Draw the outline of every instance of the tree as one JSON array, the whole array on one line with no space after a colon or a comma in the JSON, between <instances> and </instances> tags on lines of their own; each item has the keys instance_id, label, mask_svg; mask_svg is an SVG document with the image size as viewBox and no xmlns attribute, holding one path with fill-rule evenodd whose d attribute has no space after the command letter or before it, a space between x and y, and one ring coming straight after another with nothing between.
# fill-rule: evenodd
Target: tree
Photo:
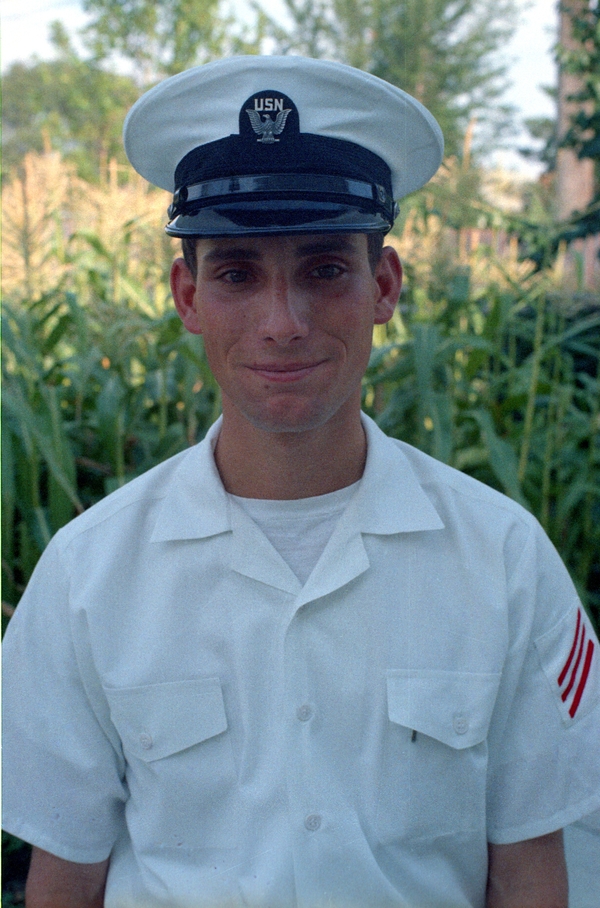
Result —
<instances>
[{"instance_id":1,"label":"tree","mask_svg":"<svg viewBox=\"0 0 600 908\"><path fill-rule=\"evenodd\" d=\"M556 116L540 116L527 118L523 121L530 138L536 143L536 147L528 146L519 147L519 153L527 159L538 161L545 166L547 172L555 172L556 162L559 141L557 120ZM558 86L545 85L541 87L556 109L558 102Z\"/></svg>"},{"instance_id":2,"label":"tree","mask_svg":"<svg viewBox=\"0 0 600 908\"><path fill-rule=\"evenodd\" d=\"M132 78L106 71L93 61L82 60L75 52L62 26L56 24L53 28L53 42L59 54L58 59L51 61L15 62L3 76L3 168L5 172L17 165L28 151L59 151L64 158L74 162L82 178L97 182L111 157L125 162L121 133L125 112L140 93Z\"/></svg>"},{"instance_id":3,"label":"tree","mask_svg":"<svg viewBox=\"0 0 600 908\"><path fill-rule=\"evenodd\" d=\"M567 0L560 6L561 20L561 42L558 48L558 56L563 84L560 124L562 153L566 158L562 173L571 166L583 183L581 191L576 193L576 202L572 202L574 192L570 182L562 192L560 184L561 164L559 150L559 214L563 217L577 210L563 238L572 239L600 232L600 3L596 0Z\"/></svg>"},{"instance_id":4,"label":"tree","mask_svg":"<svg viewBox=\"0 0 600 908\"><path fill-rule=\"evenodd\" d=\"M271 20L271 29L279 50L285 53L291 51L340 60L372 73L408 91L428 107L437 118L445 134L447 152L459 155L467 125L474 118L491 133L497 133L506 123L507 109L500 105L499 98L504 88L505 67L498 62L495 55L512 33L516 21L514 0L285 0L289 26Z\"/></svg>"},{"instance_id":5,"label":"tree","mask_svg":"<svg viewBox=\"0 0 600 908\"><path fill-rule=\"evenodd\" d=\"M579 287L596 288L598 280L597 242L592 238L600 233L600 0L564 0L556 4L558 41L555 47L555 55L559 68L558 88L545 90L557 101L557 116L552 120L545 119L531 120L526 123L533 138L543 142L541 150L522 149L522 153L540 159L547 169L528 201L526 218L509 219L507 229L519 234L522 256L530 258L540 270L552 264L561 249L570 252L561 262L562 272Z\"/></svg>"},{"instance_id":6,"label":"tree","mask_svg":"<svg viewBox=\"0 0 600 908\"><path fill-rule=\"evenodd\" d=\"M256 53L260 44L262 16L257 16L253 34L250 26L241 26L230 16L223 13L220 0L83 0L83 9L93 17L84 33L86 42L96 59L105 59L115 53L132 62L144 83L153 82L161 76L174 74L194 65L234 53Z\"/></svg>"}]
</instances>

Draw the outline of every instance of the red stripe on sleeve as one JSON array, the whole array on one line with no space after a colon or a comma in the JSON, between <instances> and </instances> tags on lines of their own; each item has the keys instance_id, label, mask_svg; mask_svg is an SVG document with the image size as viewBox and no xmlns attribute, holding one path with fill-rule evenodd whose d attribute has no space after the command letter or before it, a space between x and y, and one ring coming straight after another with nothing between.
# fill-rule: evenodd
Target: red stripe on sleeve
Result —
<instances>
[{"instance_id":1,"label":"red stripe on sleeve","mask_svg":"<svg viewBox=\"0 0 600 908\"><path fill-rule=\"evenodd\" d=\"M575 652L578 639L581 621L581 610L578 610L576 627L572 647L566 663L565 664L558 679L558 685L561 686L567 674Z\"/></svg>"},{"instance_id":2,"label":"red stripe on sleeve","mask_svg":"<svg viewBox=\"0 0 600 908\"><path fill-rule=\"evenodd\" d=\"M588 643L582 675L569 711L569 715L573 718L575 715L581 700L585 688L591 665L594 648L594 644L592 640L589 640Z\"/></svg>"},{"instance_id":3,"label":"red stripe on sleeve","mask_svg":"<svg viewBox=\"0 0 600 908\"><path fill-rule=\"evenodd\" d=\"M569 682L562 694L563 703L566 700L570 693L575 681L582 655L585 639L585 626L582 630L581 640L576 661L571 674Z\"/></svg>"}]
</instances>

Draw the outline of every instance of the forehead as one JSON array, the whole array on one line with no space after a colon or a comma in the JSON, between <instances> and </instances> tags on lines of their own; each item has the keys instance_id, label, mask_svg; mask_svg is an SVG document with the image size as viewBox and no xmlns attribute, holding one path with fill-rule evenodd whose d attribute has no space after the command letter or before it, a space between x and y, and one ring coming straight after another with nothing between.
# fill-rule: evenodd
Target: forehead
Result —
<instances>
[{"instance_id":1,"label":"forehead","mask_svg":"<svg viewBox=\"0 0 600 908\"><path fill-rule=\"evenodd\" d=\"M313 234L298 236L240 237L232 238L201 238L196 241L196 252L199 263L217 261L233 258L240 258L258 260L274 255L278 257L285 255L300 259L321 254L342 254L356 256L367 255L367 238L365 234Z\"/></svg>"}]
</instances>

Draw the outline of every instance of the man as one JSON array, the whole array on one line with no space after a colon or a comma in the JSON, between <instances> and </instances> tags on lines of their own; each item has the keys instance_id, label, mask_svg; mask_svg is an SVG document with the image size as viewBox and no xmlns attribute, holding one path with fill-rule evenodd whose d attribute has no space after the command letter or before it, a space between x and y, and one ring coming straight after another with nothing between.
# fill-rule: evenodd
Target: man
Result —
<instances>
[{"instance_id":1,"label":"man","mask_svg":"<svg viewBox=\"0 0 600 908\"><path fill-rule=\"evenodd\" d=\"M427 181L441 162L442 136L429 112L399 90L347 67L298 57L222 60L166 80L139 100L128 117L124 137L130 161L150 181L175 191L167 232L183 238L185 258L174 261L171 290L186 329L203 336L207 357L222 390L223 416L202 443L129 484L59 532L46 551L10 626L6 647L6 827L35 846L27 891L28 908L39 906L333 908L566 908L567 888L560 829L600 806L598 731L598 644L557 553L528 513L503 496L380 432L360 411L360 384L369 356L373 325L390 319L400 291L401 267L395 252L381 243L395 216L395 200Z\"/></svg>"}]
</instances>

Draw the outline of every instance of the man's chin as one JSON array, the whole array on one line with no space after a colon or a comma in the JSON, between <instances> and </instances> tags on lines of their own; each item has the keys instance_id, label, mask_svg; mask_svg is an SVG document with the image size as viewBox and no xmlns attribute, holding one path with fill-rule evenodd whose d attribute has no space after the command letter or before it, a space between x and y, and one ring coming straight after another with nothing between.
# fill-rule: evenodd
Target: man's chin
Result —
<instances>
[{"instance_id":1,"label":"man's chin","mask_svg":"<svg viewBox=\"0 0 600 908\"><path fill-rule=\"evenodd\" d=\"M299 434L321 428L328 420L309 419L303 420L292 420L283 418L273 419L253 419L251 422L254 428L262 431L274 434Z\"/></svg>"},{"instance_id":2,"label":"man's chin","mask_svg":"<svg viewBox=\"0 0 600 908\"><path fill-rule=\"evenodd\" d=\"M243 413L244 417L254 428L264 432L273 433L283 433L296 434L321 429L335 414L335 410L330 411L329 409L295 407L289 403L287 405L260 412L250 411Z\"/></svg>"}]
</instances>

